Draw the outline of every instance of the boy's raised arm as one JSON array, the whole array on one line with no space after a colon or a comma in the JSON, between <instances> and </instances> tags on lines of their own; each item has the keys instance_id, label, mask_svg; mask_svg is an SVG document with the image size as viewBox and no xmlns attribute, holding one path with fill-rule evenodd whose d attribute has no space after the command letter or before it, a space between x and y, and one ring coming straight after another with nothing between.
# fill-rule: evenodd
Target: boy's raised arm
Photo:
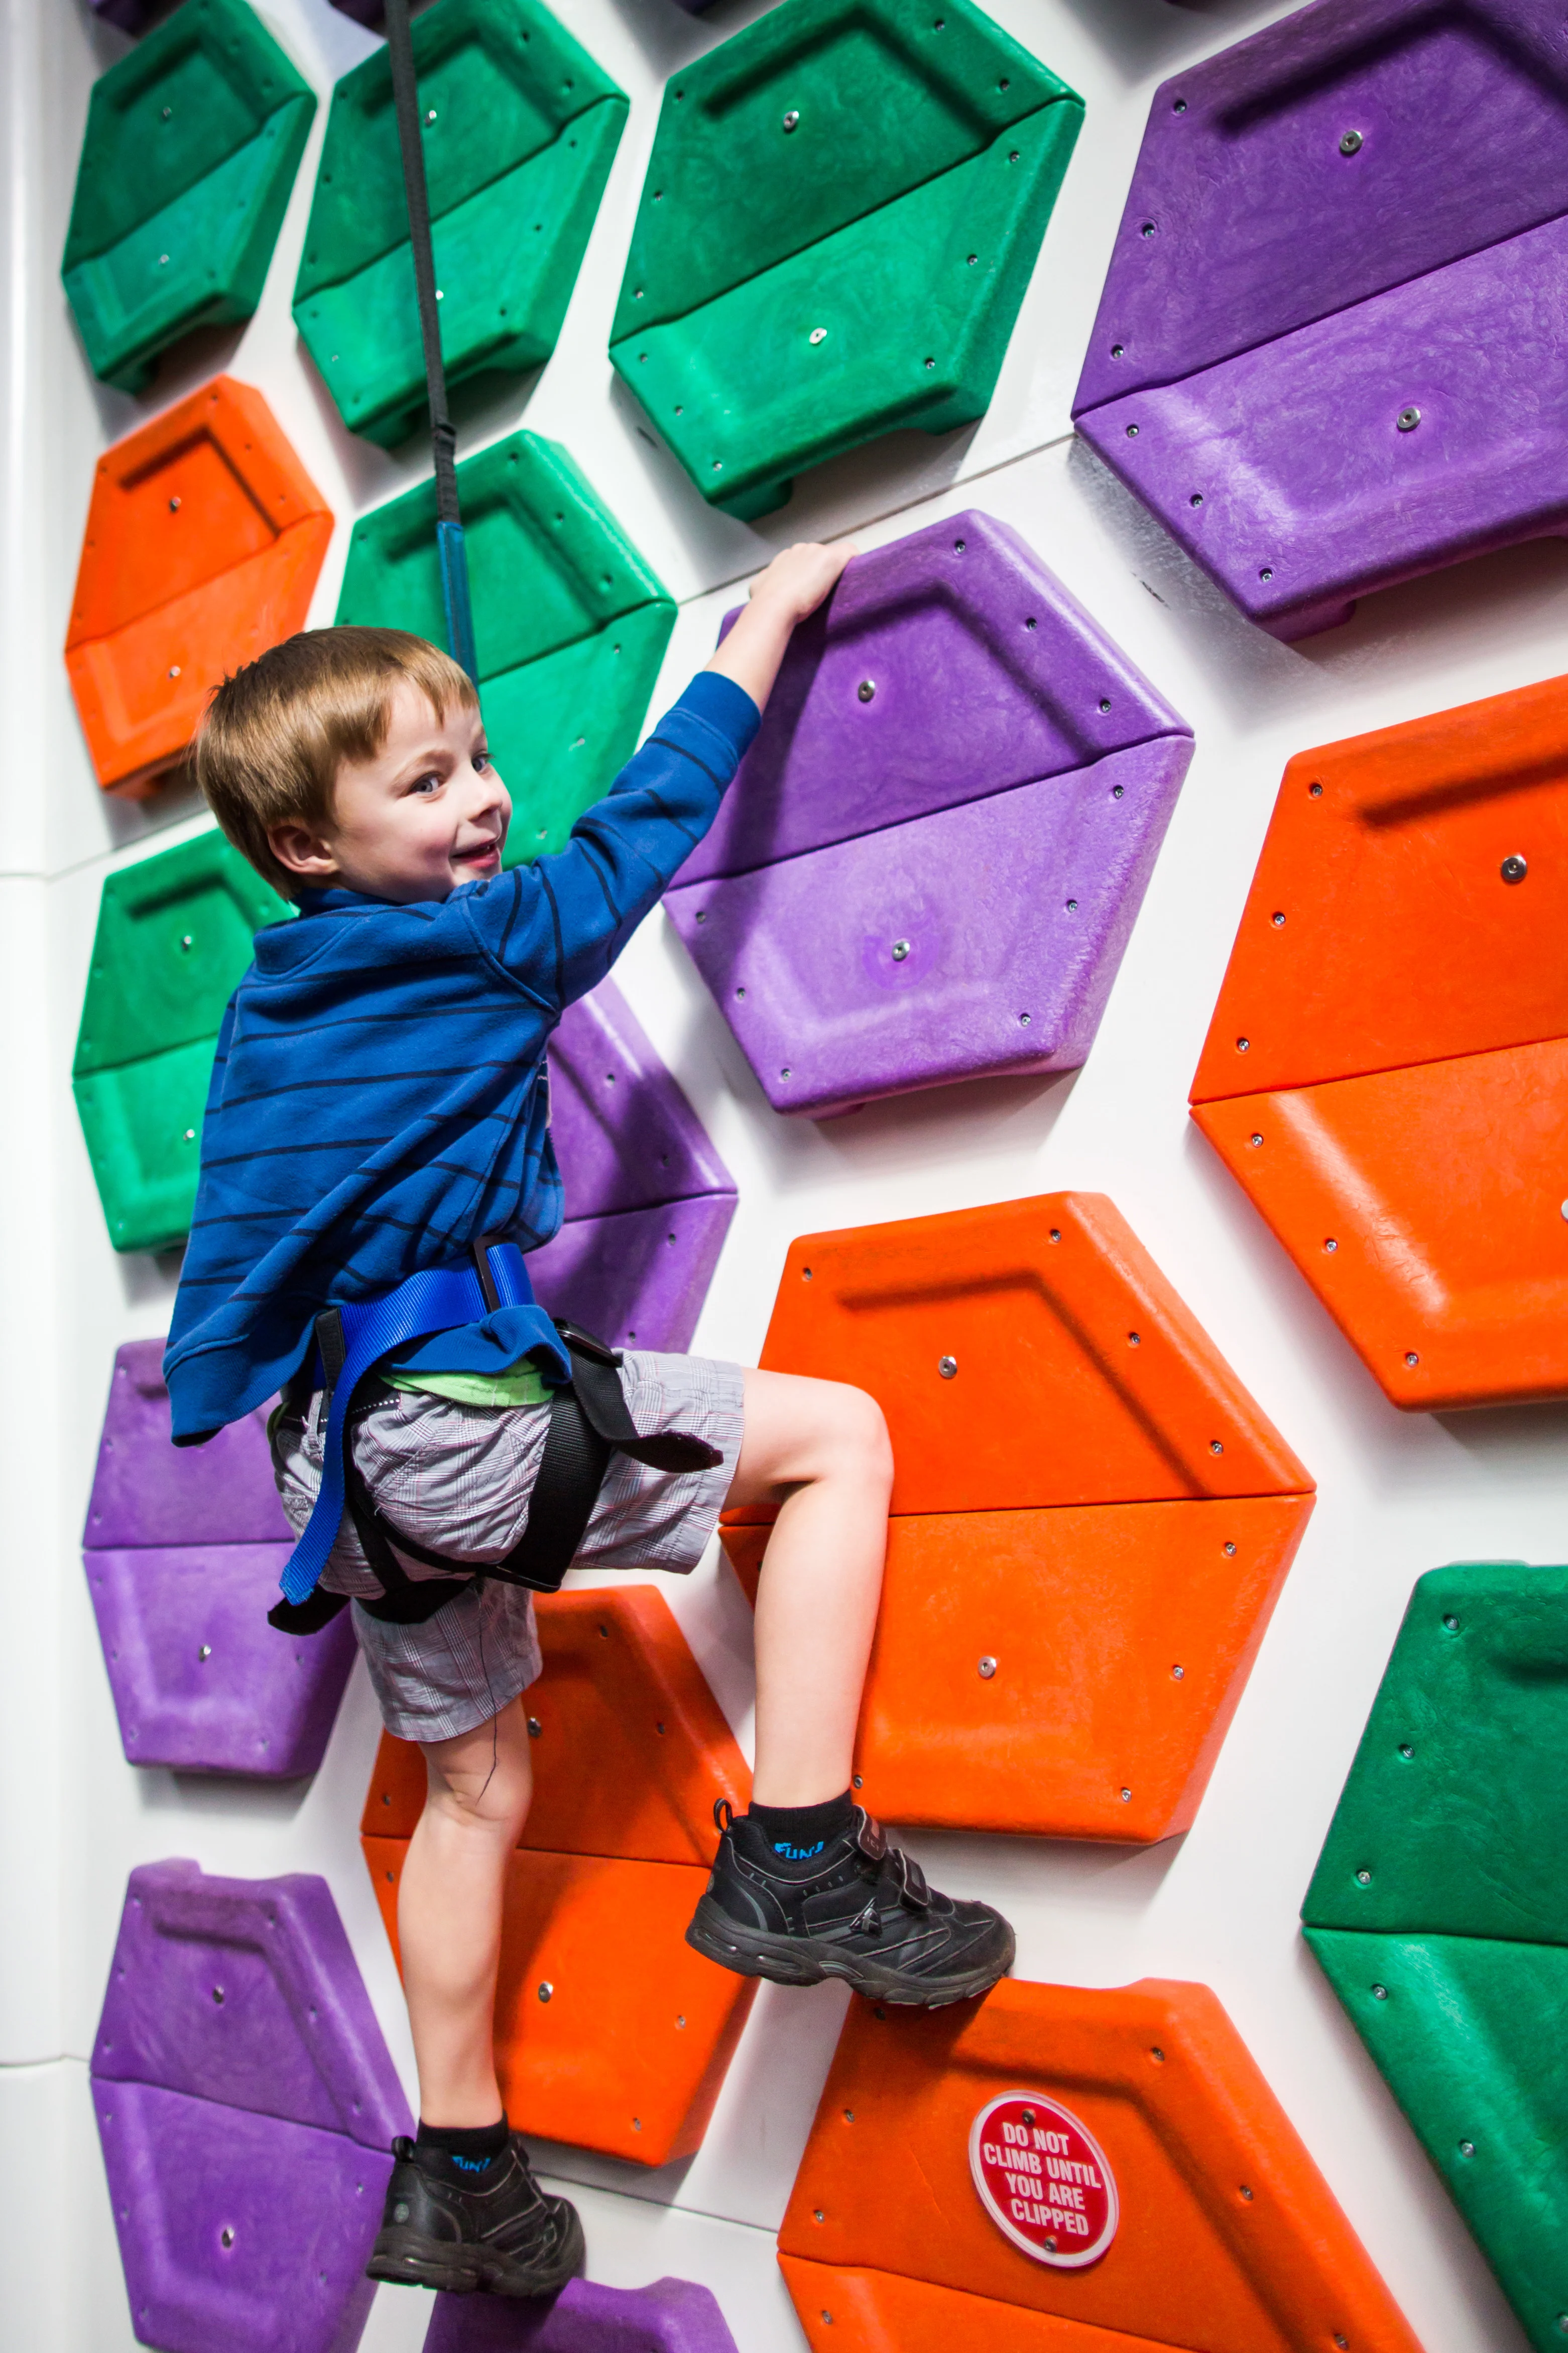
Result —
<instances>
[{"instance_id":1,"label":"boy's raised arm","mask_svg":"<svg viewBox=\"0 0 1568 2353\"><path fill-rule=\"evenodd\" d=\"M510 879L511 889L479 894L466 903L478 929L500 933L488 945L502 963L527 973L533 987L552 974L555 1001L562 1008L594 987L712 823L722 795L754 733L795 627L825 599L856 549L801 543L773 560L753 585L749 603L712 659L617 776L609 792L577 821L567 846Z\"/></svg>"}]
</instances>

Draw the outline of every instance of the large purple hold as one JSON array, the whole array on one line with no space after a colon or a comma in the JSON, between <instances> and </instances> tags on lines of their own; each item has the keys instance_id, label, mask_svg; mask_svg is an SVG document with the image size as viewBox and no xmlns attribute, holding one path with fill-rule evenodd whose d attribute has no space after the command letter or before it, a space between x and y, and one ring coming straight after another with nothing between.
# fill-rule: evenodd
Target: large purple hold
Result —
<instances>
[{"instance_id":1,"label":"large purple hold","mask_svg":"<svg viewBox=\"0 0 1568 2353\"><path fill-rule=\"evenodd\" d=\"M529 1259L536 1291L547 1308L619 1345L677 1351L688 1347L735 1208L736 1188L698 1120L614 984L607 982L567 1010L549 1047L552 1132L565 1191L565 1220L556 1239Z\"/></svg>"},{"instance_id":2,"label":"large purple hold","mask_svg":"<svg viewBox=\"0 0 1568 2353\"><path fill-rule=\"evenodd\" d=\"M353 2353L374 2293L363 2273L391 2168L390 2140L412 2122L325 1882L307 1874L251 1882L205 1876L194 1862L171 1861L132 1872L91 2064L93 2095L136 2336L174 2353Z\"/></svg>"},{"instance_id":3,"label":"large purple hold","mask_svg":"<svg viewBox=\"0 0 1568 2353\"><path fill-rule=\"evenodd\" d=\"M875 1097L969 1077L1066 1070L1086 1058L1192 754L1192 733L1014 531L973 510L852 562L824 613L796 633L761 731L710 832L681 871L665 905L775 1110L822 1114Z\"/></svg>"},{"instance_id":4,"label":"large purple hold","mask_svg":"<svg viewBox=\"0 0 1568 2353\"><path fill-rule=\"evenodd\" d=\"M1568 533L1568 501L1559 460L1568 429L1568 303L1563 293L1568 230L1568 67L1557 0L1468 0L1463 9L1389 0L1321 0L1170 81L1156 93L1074 407L1079 431L1251 617L1278 637L1294 639L1348 618L1358 595L1529 537Z\"/></svg>"},{"instance_id":5,"label":"large purple hold","mask_svg":"<svg viewBox=\"0 0 1568 2353\"><path fill-rule=\"evenodd\" d=\"M127 1343L118 1351L84 1536L84 1562L126 1757L132 1763L281 1779L312 1773L324 1753L355 1651L348 1615L305 1641L278 1633L266 1621L292 1539L275 1492L262 1409L198 1449L176 1449L170 1440L170 1407L161 1374L162 1341Z\"/></svg>"},{"instance_id":6,"label":"large purple hold","mask_svg":"<svg viewBox=\"0 0 1568 2353\"><path fill-rule=\"evenodd\" d=\"M633 2292L576 2279L551 2304L485 2297L437 2295L423 2353L736 2353L734 2340L710 2292L699 2284L667 2277Z\"/></svg>"}]
</instances>

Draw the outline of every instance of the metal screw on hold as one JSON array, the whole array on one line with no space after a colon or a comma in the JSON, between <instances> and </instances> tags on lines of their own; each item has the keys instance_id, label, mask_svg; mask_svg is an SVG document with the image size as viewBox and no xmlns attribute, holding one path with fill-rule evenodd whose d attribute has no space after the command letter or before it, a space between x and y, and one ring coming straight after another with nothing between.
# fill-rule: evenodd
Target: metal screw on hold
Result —
<instances>
[{"instance_id":1,"label":"metal screw on hold","mask_svg":"<svg viewBox=\"0 0 1568 2353\"><path fill-rule=\"evenodd\" d=\"M786 134L792 132L797 128L800 120L799 110L791 109L785 111L782 119L782 128Z\"/></svg>"},{"instance_id":2,"label":"metal screw on hold","mask_svg":"<svg viewBox=\"0 0 1568 2353\"><path fill-rule=\"evenodd\" d=\"M174 512L180 510L182 503L180 496L172 494L168 501L168 508L171 512Z\"/></svg>"},{"instance_id":3,"label":"metal screw on hold","mask_svg":"<svg viewBox=\"0 0 1568 2353\"><path fill-rule=\"evenodd\" d=\"M877 689L875 682L868 678L859 682L857 691L858 702L868 704L875 699Z\"/></svg>"},{"instance_id":4,"label":"metal screw on hold","mask_svg":"<svg viewBox=\"0 0 1568 2353\"><path fill-rule=\"evenodd\" d=\"M1227 1556L1233 1556L1237 1549L1233 1540L1226 1541L1223 1546L1224 1554Z\"/></svg>"},{"instance_id":5,"label":"metal screw on hold","mask_svg":"<svg viewBox=\"0 0 1568 2353\"><path fill-rule=\"evenodd\" d=\"M987 1655L979 1659L977 1671L983 1680L992 1680L997 1672L997 1662L994 1657Z\"/></svg>"},{"instance_id":6,"label":"metal screw on hold","mask_svg":"<svg viewBox=\"0 0 1568 2353\"><path fill-rule=\"evenodd\" d=\"M1337 1240L1333 1238L1326 1238L1323 1244L1324 1252L1332 1253L1338 1250Z\"/></svg>"},{"instance_id":7,"label":"metal screw on hold","mask_svg":"<svg viewBox=\"0 0 1568 2353\"><path fill-rule=\"evenodd\" d=\"M173 111L172 106L165 105L162 110L161 120L167 121L172 119Z\"/></svg>"},{"instance_id":8,"label":"metal screw on hold","mask_svg":"<svg viewBox=\"0 0 1568 2353\"><path fill-rule=\"evenodd\" d=\"M1121 1802L1131 1802L1132 1795L1131 1788L1123 1788L1120 1792Z\"/></svg>"},{"instance_id":9,"label":"metal screw on hold","mask_svg":"<svg viewBox=\"0 0 1568 2353\"><path fill-rule=\"evenodd\" d=\"M177 680L181 674L181 667L176 664L170 666L167 674L171 680Z\"/></svg>"},{"instance_id":10,"label":"metal screw on hold","mask_svg":"<svg viewBox=\"0 0 1568 2353\"><path fill-rule=\"evenodd\" d=\"M1414 1757L1413 1745L1407 1742L1403 1742L1398 1745L1398 1752L1402 1757L1408 1761Z\"/></svg>"},{"instance_id":11,"label":"metal screw on hold","mask_svg":"<svg viewBox=\"0 0 1568 2353\"><path fill-rule=\"evenodd\" d=\"M1342 136L1339 142L1340 153L1348 157L1359 153L1364 142L1363 134L1355 130L1348 130Z\"/></svg>"},{"instance_id":12,"label":"metal screw on hold","mask_svg":"<svg viewBox=\"0 0 1568 2353\"><path fill-rule=\"evenodd\" d=\"M1408 432L1416 428L1422 420L1422 413L1418 406L1412 404L1401 410L1396 420L1398 429L1402 432Z\"/></svg>"},{"instance_id":13,"label":"metal screw on hold","mask_svg":"<svg viewBox=\"0 0 1568 2353\"><path fill-rule=\"evenodd\" d=\"M1459 2153L1467 2158L1471 2158L1475 2155L1475 2144L1467 2138L1459 2142Z\"/></svg>"},{"instance_id":14,"label":"metal screw on hold","mask_svg":"<svg viewBox=\"0 0 1568 2353\"><path fill-rule=\"evenodd\" d=\"M212 1645L204 1643L198 1649L198 1661L204 1662L210 1659L212 1652Z\"/></svg>"},{"instance_id":15,"label":"metal screw on hold","mask_svg":"<svg viewBox=\"0 0 1568 2353\"><path fill-rule=\"evenodd\" d=\"M907 960L911 951L911 944L907 938L900 938L892 944L890 953L892 960L898 963Z\"/></svg>"},{"instance_id":16,"label":"metal screw on hold","mask_svg":"<svg viewBox=\"0 0 1568 2353\"><path fill-rule=\"evenodd\" d=\"M1173 1664L1171 1671L1172 1679L1179 1681L1184 1679L1184 1668L1180 1664Z\"/></svg>"},{"instance_id":17,"label":"metal screw on hold","mask_svg":"<svg viewBox=\"0 0 1568 2353\"><path fill-rule=\"evenodd\" d=\"M1418 1365L1419 1361L1418 1352L1413 1351L1406 1351L1405 1359L1406 1366L1413 1368Z\"/></svg>"},{"instance_id":18,"label":"metal screw on hold","mask_svg":"<svg viewBox=\"0 0 1568 2353\"><path fill-rule=\"evenodd\" d=\"M1249 2202L1253 2200L1254 2195L1253 2189L1246 2185L1239 2185L1239 2193L1243 2200Z\"/></svg>"},{"instance_id":19,"label":"metal screw on hold","mask_svg":"<svg viewBox=\"0 0 1568 2353\"><path fill-rule=\"evenodd\" d=\"M192 934L187 934L181 936L179 944L182 950L188 953L194 945L194 938Z\"/></svg>"},{"instance_id":20,"label":"metal screw on hold","mask_svg":"<svg viewBox=\"0 0 1568 2353\"><path fill-rule=\"evenodd\" d=\"M824 327L817 327L811 331L808 337L808 341L813 347L818 345L826 339L827 330Z\"/></svg>"},{"instance_id":21,"label":"metal screw on hold","mask_svg":"<svg viewBox=\"0 0 1568 2353\"><path fill-rule=\"evenodd\" d=\"M1271 922L1274 927L1281 927L1285 924L1286 917L1283 912L1276 911L1271 917Z\"/></svg>"},{"instance_id":22,"label":"metal screw on hold","mask_svg":"<svg viewBox=\"0 0 1568 2353\"><path fill-rule=\"evenodd\" d=\"M1249 1050L1250 1041L1247 1037L1238 1037L1236 1040L1236 1049L1238 1052L1245 1053Z\"/></svg>"},{"instance_id":23,"label":"metal screw on hold","mask_svg":"<svg viewBox=\"0 0 1568 2353\"><path fill-rule=\"evenodd\" d=\"M1210 1441L1210 1452L1216 1456L1223 1454L1224 1449L1223 1441L1216 1440Z\"/></svg>"},{"instance_id":24,"label":"metal screw on hold","mask_svg":"<svg viewBox=\"0 0 1568 2353\"><path fill-rule=\"evenodd\" d=\"M1372 1873L1370 1870L1363 1867L1356 1872L1355 1875L1358 1884L1364 1886L1370 1885L1372 1882Z\"/></svg>"},{"instance_id":25,"label":"metal screw on hold","mask_svg":"<svg viewBox=\"0 0 1568 2353\"><path fill-rule=\"evenodd\" d=\"M236 2234L232 2227L225 2226L220 2233L220 2242L226 2250L233 2247Z\"/></svg>"},{"instance_id":26,"label":"metal screw on hold","mask_svg":"<svg viewBox=\"0 0 1568 2353\"><path fill-rule=\"evenodd\" d=\"M533 1738L541 1738L542 1732L542 1725L539 1719L531 1715L527 1720L527 1726L530 1736Z\"/></svg>"},{"instance_id":27,"label":"metal screw on hold","mask_svg":"<svg viewBox=\"0 0 1568 2353\"><path fill-rule=\"evenodd\" d=\"M863 1776L855 1773L852 1777L852 1786L858 1789L863 1787Z\"/></svg>"},{"instance_id":28,"label":"metal screw on hold","mask_svg":"<svg viewBox=\"0 0 1568 2353\"><path fill-rule=\"evenodd\" d=\"M1510 854L1502 861L1500 871L1501 878L1506 883L1516 884L1525 879L1528 871L1527 862L1523 855Z\"/></svg>"},{"instance_id":29,"label":"metal screw on hold","mask_svg":"<svg viewBox=\"0 0 1568 2353\"><path fill-rule=\"evenodd\" d=\"M547 2003L552 2000L554 1989L551 1981L541 1981L537 1989L537 1998L541 2003Z\"/></svg>"},{"instance_id":30,"label":"metal screw on hold","mask_svg":"<svg viewBox=\"0 0 1568 2353\"><path fill-rule=\"evenodd\" d=\"M1450 1613L1446 1613L1442 1621L1446 1630L1451 1632L1458 1632L1460 1629L1460 1621L1457 1615Z\"/></svg>"},{"instance_id":31,"label":"metal screw on hold","mask_svg":"<svg viewBox=\"0 0 1568 2353\"><path fill-rule=\"evenodd\" d=\"M1374 1983L1371 1989L1373 1997L1379 2000L1385 2000L1389 1998L1387 1989L1381 1984Z\"/></svg>"},{"instance_id":32,"label":"metal screw on hold","mask_svg":"<svg viewBox=\"0 0 1568 2353\"><path fill-rule=\"evenodd\" d=\"M940 1359L938 1367L941 1377L951 1380L956 1377L958 1366L957 1358L951 1355L944 1355Z\"/></svg>"},{"instance_id":33,"label":"metal screw on hold","mask_svg":"<svg viewBox=\"0 0 1568 2353\"><path fill-rule=\"evenodd\" d=\"M1264 1138L1262 1133L1255 1132L1249 1137L1249 1145L1253 1148L1261 1147L1264 1142Z\"/></svg>"},{"instance_id":34,"label":"metal screw on hold","mask_svg":"<svg viewBox=\"0 0 1568 2353\"><path fill-rule=\"evenodd\" d=\"M686 2017L682 2014L678 2014L675 2022L677 2030L685 2030L687 2023Z\"/></svg>"},{"instance_id":35,"label":"metal screw on hold","mask_svg":"<svg viewBox=\"0 0 1568 2353\"><path fill-rule=\"evenodd\" d=\"M225 2000L225 1989L221 1986L215 1986L212 1989L212 1998L216 2005L221 2006Z\"/></svg>"},{"instance_id":36,"label":"metal screw on hold","mask_svg":"<svg viewBox=\"0 0 1568 2353\"><path fill-rule=\"evenodd\" d=\"M437 118L437 109L432 108L426 111L426 121L427 124L435 121Z\"/></svg>"}]
</instances>

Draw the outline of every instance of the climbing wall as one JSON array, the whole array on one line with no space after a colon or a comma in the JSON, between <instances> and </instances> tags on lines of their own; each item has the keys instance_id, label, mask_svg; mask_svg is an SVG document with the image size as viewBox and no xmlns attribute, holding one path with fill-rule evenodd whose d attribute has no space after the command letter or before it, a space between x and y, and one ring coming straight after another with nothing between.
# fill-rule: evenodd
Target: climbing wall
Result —
<instances>
[{"instance_id":1,"label":"climbing wall","mask_svg":"<svg viewBox=\"0 0 1568 2353\"><path fill-rule=\"evenodd\" d=\"M827 607L802 628L720 818L548 1050L564 1222L533 1263L544 1300L614 1341L859 1384L883 1402L899 1457L885 1586L852 1767L858 1795L941 1887L997 1904L1017 1931L1016 1978L984 2004L923 2017L725 1977L683 1944L724 1801L748 1790L767 1513L731 1514L693 1574L576 1572L541 1613L536 1811L510 1862L500 2042L510 2112L585 2221L590 2271L549 2312L362 2283L390 2138L417 2105L395 1926L422 1768L383 1733L347 1613L306 1641L265 1623L285 1547L260 1410L201 1450L173 1448L162 1374L219 1024L258 926L289 918L195 796L191 739L217 681L291 631L348 619L444 636L423 371L379 0L16 0L0 15L0 1557L7 1565L0 1681L0 2266L7 2340L57 2353L822 2353L1517 2352L1565 2341L1559 1586L1561 1559L1568 1116L1563 1048L1565 344L1556 256L1568 219L1568 44L1542 0L419 0L413 38L485 723L512 803L508 864L551 857L722 638L772 554L803 538L857 550ZM309 1072L243 1179L310 1145Z\"/></svg>"},{"instance_id":2,"label":"climbing wall","mask_svg":"<svg viewBox=\"0 0 1568 2353\"><path fill-rule=\"evenodd\" d=\"M1417 1582L1302 1910L1308 1942L1462 2215L1487 2255L1531 2345L1543 2350L1563 2336L1568 2274L1559 2222L1568 2194L1563 2126L1568 2114L1568 2071L1552 2028L1568 1978L1568 1872L1555 1825L1561 1815L1564 1727L1568 1727L1568 1569L1479 1562L1431 1571Z\"/></svg>"},{"instance_id":3,"label":"climbing wall","mask_svg":"<svg viewBox=\"0 0 1568 2353\"><path fill-rule=\"evenodd\" d=\"M862 1386L882 1404L896 1453L886 1584L857 1741L855 1786L870 1810L899 1821L1123 1841L1157 1841L1189 1827L1312 1504L1310 1479L1237 1381L1107 1198L1055 1194L986 1209L803 1239L792 1248L760 1360L765 1368ZM727 1514L723 1541L739 1577L754 1594L772 1515Z\"/></svg>"}]
</instances>

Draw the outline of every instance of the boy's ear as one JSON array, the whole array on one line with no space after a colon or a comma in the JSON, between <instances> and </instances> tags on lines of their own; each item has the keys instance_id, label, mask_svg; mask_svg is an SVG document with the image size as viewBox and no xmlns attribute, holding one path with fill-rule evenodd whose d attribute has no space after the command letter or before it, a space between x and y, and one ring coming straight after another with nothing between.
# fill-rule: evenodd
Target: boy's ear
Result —
<instances>
[{"instance_id":1,"label":"boy's ear","mask_svg":"<svg viewBox=\"0 0 1568 2353\"><path fill-rule=\"evenodd\" d=\"M323 835L301 820L290 819L267 828L268 845L279 864L306 881L321 884L337 876L338 867Z\"/></svg>"}]
</instances>

